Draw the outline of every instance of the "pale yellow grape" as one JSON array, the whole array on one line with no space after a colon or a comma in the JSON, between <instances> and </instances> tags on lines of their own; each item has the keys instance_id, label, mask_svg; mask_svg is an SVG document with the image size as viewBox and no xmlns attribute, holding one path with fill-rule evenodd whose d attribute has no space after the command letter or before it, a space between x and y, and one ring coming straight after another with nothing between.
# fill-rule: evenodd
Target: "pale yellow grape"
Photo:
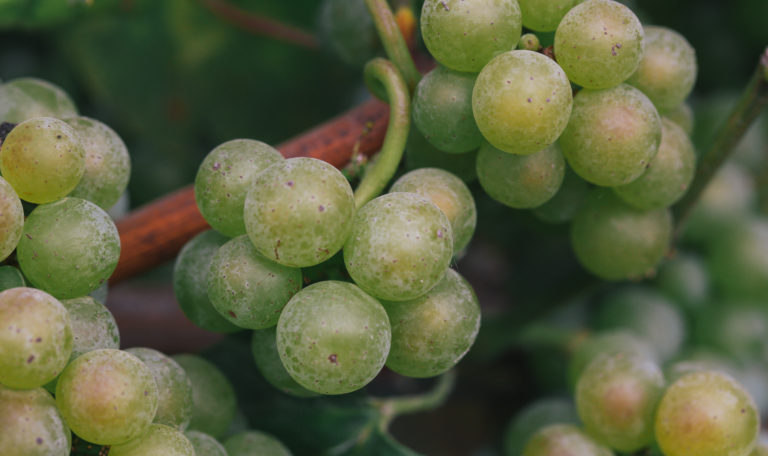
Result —
<instances>
[{"instance_id":1,"label":"pale yellow grape","mask_svg":"<svg viewBox=\"0 0 768 456\"><path fill-rule=\"evenodd\" d=\"M109 452L109 456L208 456L206 455L196 455L194 447L188 438L181 432L169 426L161 424L152 424L147 432L143 435L126 443L112 446Z\"/></svg>"},{"instance_id":2,"label":"pale yellow grape","mask_svg":"<svg viewBox=\"0 0 768 456\"><path fill-rule=\"evenodd\" d=\"M56 406L55 401L49 393L41 388L22 390L15 390L0 385L0 454L4 456L66 456L70 454L71 434Z\"/></svg>"},{"instance_id":3,"label":"pale yellow grape","mask_svg":"<svg viewBox=\"0 0 768 456\"><path fill-rule=\"evenodd\" d=\"M4 178L0 177L0 262L8 257L16 247L22 235L24 220L24 214L22 205L20 199L13 188Z\"/></svg>"}]
</instances>

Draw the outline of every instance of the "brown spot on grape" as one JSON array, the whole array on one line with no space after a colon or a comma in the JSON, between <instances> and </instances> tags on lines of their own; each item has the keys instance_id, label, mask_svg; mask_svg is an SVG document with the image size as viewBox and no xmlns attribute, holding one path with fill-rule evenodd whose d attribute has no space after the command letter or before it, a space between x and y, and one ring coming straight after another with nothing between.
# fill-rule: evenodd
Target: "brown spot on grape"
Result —
<instances>
[{"instance_id":1,"label":"brown spot on grape","mask_svg":"<svg viewBox=\"0 0 768 456\"><path fill-rule=\"evenodd\" d=\"M36 438L36 442L38 445L42 445L43 441L44 440L40 437L38 437Z\"/></svg>"},{"instance_id":2,"label":"brown spot on grape","mask_svg":"<svg viewBox=\"0 0 768 456\"><path fill-rule=\"evenodd\" d=\"M231 310L229 310L228 313L232 318L237 318L236 313Z\"/></svg>"},{"instance_id":3,"label":"brown spot on grape","mask_svg":"<svg viewBox=\"0 0 768 456\"><path fill-rule=\"evenodd\" d=\"M34 355L30 355L27 359L26 361L28 365L34 361L35 357Z\"/></svg>"},{"instance_id":4,"label":"brown spot on grape","mask_svg":"<svg viewBox=\"0 0 768 456\"><path fill-rule=\"evenodd\" d=\"M215 162L213 165L212 169L215 171L219 169L220 169L221 166L219 162Z\"/></svg>"},{"instance_id":5,"label":"brown spot on grape","mask_svg":"<svg viewBox=\"0 0 768 456\"><path fill-rule=\"evenodd\" d=\"M328 358L329 362L330 362L334 364L338 365L337 356L336 354L330 354Z\"/></svg>"},{"instance_id":6,"label":"brown spot on grape","mask_svg":"<svg viewBox=\"0 0 768 456\"><path fill-rule=\"evenodd\" d=\"M325 209L324 205L319 205L318 207L318 211L321 212L323 212Z\"/></svg>"}]
</instances>

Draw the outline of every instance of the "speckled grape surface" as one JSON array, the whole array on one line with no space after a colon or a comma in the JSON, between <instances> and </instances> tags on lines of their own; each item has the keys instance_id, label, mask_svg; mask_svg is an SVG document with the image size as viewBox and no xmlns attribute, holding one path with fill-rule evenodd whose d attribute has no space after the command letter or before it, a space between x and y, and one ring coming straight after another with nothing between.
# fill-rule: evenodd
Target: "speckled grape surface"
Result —
<instances>
[{"instance_id":1,"label":"speckled grape surface","mask_svg":"<svg viewBox=\"0 0 768 456\"><path fill-rule=\"evenodd\" d=\"M152 424L145 434L135 439L120 445L115 445L110 448L109 455L112 456L196 456L195 448L186 436L178 430L162 424Z\"/></svg>"},{"instance_id":2,"label":"speckled grape surface","mask_svg":"<svg viewBox=\"0 0 768 456\"><path fill-rule=\"evenodd\" d=\"M56 403L65 420L75 434L90 442L105 445L111 445L123 443L138 437L147 431L154 417L158 402L158 392L156 383L150 371L142 361L125 351L110 349L102 349L89 352L72 361L62 373L56 387Z\"/></svg>"},{"instance_id":3,"label":"speckled grape surface","mask_svg":"<svg viewBox=\"0 0 768 456\"><path fill-rule=\"evenodd\" d=\"M429 377L439 375L456 365L472 346L479 330L481 317L479 303L471 285L454 270L448 269L440 282L426 294L414 300L398 302L383 302L392 326L392 344L386 364L390 369L403 375L414 377Z\"/></svg>"},{"instance_id":4,"label":"speckled grape surface","mask_svg":"<svg viewBox=\"0 0 768 456\"><path fill-rule=\"evenodd\" d=\"M6 122L17 123L36 117L45 117L66 118L76 116L78 113L73 101L61 88L47 81L35 78L25 77L8 81L0 86L0 121Z\"/></svg>"},{"instance_id":5,"label":"speckled grape surface","mask_svg":"<svg viewBox=\"0 0 768 456\"><path fill-rule=\"evenodd\" d=\"M184 434L193 446L197 456L229 456L222 444L217 440L208 434L198 431L186 431Z\"/></svg>"},{"instance_id":6,"label":"speckled grape surface","mask_svg":"<svg viewBox=\"0 0 768 456\"><path fill-rule=\"evenodd\" d=\"M291 453L285 445L274 437L261 431L248 430L231 436L224 441L224 446L229 456L291 456Z\"/></svg>"},{"instance_id":7,"label":"speckled grape surface","mask_svg":"<svg viewBox=\"0 0 768 456\"><path fill-rule=\"evenodd\" d=\"M362 388L374 378L384 365L391 344L391 328L386 312L378 301L353 284L335 281L326 281L313 284L296 294L284 309L277 326L277 346L280 358L289 374L300 384L310 390L325 394L343 394Z\"/></svg>"},{"instance_id":8,"label":"speckled grape surface","mask_svg":"<svg viewBox=\"0 0 768 456\"><path fill-rule=\"evenodd\" d=\"M613 452L606 447L596 442L584 432L574 425L570 424L552 424L541 429L532 436L525 446L522 455L523 456L613 456Z\"/></svg>"},{"instance_id":9,"label":"speckled grape surface","mask_svg":"<svg viewBox=\"0 0 768 456\"><path fill-rule=\"evenodd\" d=\"M21 199L38 204L48 203L62 198L71 192L77 185L85 171L85 153L78 134L66 123L55 118L41 117L28 120L17 125L6 137L0 150L0 173L13 187Z\"/></svg>"},{"instance_id":10,"label":"speckled grape surface","mask_svg":"<svg viewBox=\"0 0 768 456\"><path fill-rule=\"evenodd\" d=\"M191 380L193 401L192 416L188 429L201 431L218 438L225 433L234 419L237 407L237 401L233 387L221 370L209 361L194 355L185 354L172 356L172 359L182 366Z\"/></svg>"},{"instance_id":11,"label":"speckled grape surface","mask_svg":"<svg viewBox=\"0 0 768 456\"><path fill-rule=\"evenodd\" d=\"M434 203L447 217L451 225L453 236L453 252L459 252L468 245L474 233L477 220L477 212L475 202L469 189L463 181L453 174L438 168L422 168L405 174L392 185L390 192L410 192L424 196Z\"/></svg>"},{"instance_id":12,"label":"speckled grape surface","mask_svg":"<svg viewBox=\"0 0 768 456\"><path fill-rule=\"evenodd\" d=\"M277 327L275 326L269 328L253 331L251 346L251 351L257 368L262 375L271 385L284 393L299 397L306 397L317 396L316 392L308 390L302 386L292 378L281 361L277 346Z\"/></svg>"},{"instance_id":13,"label":"speckled grape surface","mask_svg":"<svg viewBox=\"0 0 768 456\"><path fill-rule=\"evenodd\" d=\"M425 197L412 193L397 192L381 196L365 204L355 215L352 230L343 251L346 268L355 283L368 293L378 298L394 301L413 299L427 292L441 279L450 262L453 252L453 238L449 220L437 206Z\"/></svg>"},{"instance_id":14,"label":"speckled grape surface","mask_svg":"<svg viewBox=\"0 0 768 456\"><path fill-rule=\"evenodd\" d=\"M274 262L259 253L245 234L227 242L217 251L211 263L208 279L208 296L215 309L230 322L241 327L251 329L261 329L275 325L283 308L290 298L302 287L302 274L300 269L288 267Z\"/></svg>"},{"instance_id":15,"label":"speckled grape surface","mask_svg":"<svg viewBox=\"0 0 768 456\"><path fill-rule=\"evenodd\" d=\"M340 250L350 230L352 218L355 209L352 188L342 173L328 163L317 159L301 157L286 160L273 164L256 176L245 200L245 225L249 237L258 251L268 258L283 265L294 267L306 267L321 263Z\"/></svg>"},{"instance_id":16,"label":"speckled grape surface","mask_svg":"<svg viewBox=\"0 0 768 456\"><path fill-rule=\"evenodd\" d=\"M196 202L204 218L213 228L229 237L247 234L243 218L245 198L256 175L272 164L283 160L282 155L274 148L263 142L249 139L235 139L224 143L213 149L202 162L196 176L194 188Z\"/></svg>"},{"instance_id":17,"label":"speckled grape surface","mask_svg":"<svg viewBox=\"0 0 768 456\"><path fill-rule=\"evenodd\" d=\"M548 32L556 30L557 26L568 11L580 1L578 0L518 0L519 5L522 13L522 22L525 27L531 30L542 32Z\"/></svg>"},{"instance_id":18,"label":"speckled grape surface","mask_svg":"<svg viewBox=\"0 0 768 456\"><path fill-rule=\"evenodd\" d=\"M67 311L58 300L41 290L19 287L0 292L0 383L13 388L25 389L39 387L53 379L63 370L69 360L73 345L71 324Z\"/></svg>"},{"instance_id":19,"label":"speckled grape surface","mask_svg":"<svg viewBox=\"0 0 768 456\"><path fill-rule=\"evenodd\" d=\"M495 55L515 48L522 30L522 19L519 5L516 0L428 0L423 3L420 22L422 35L427 49L438 62L455 70L469 72L479 72Z\"/></svg>"},{"instance_id":20,"label":"speckled grape surface","mask_svg":"<svg viewBox=\"0 0 768 456\"><path fill-rule=\"evenodd\" d=\"M24 219L24 212L20 199L11 185L2 177L0 177L0 261L4 260L12 253L19 241L22 234Z\"/></svg>"},{"instance_id":21,"label":"speckled grape surface","mask_svg":"<svg viewBox=\"0 0 768 456\"><path fill-rule=\"evenodd\" d=\"M557 60L573 82L586 88L597 89L613 87L623 82L636 71L643 55L644 43L644 31L639 19L629 8L615 1L609 0L588 0L572 8L563 18L556 30L554 49Z\"/></svg>"},{"instance_id":22,"label":"speckled grape surface","mask_svg":"<svg viewBox=\"0 0 768 456\"><path fill-rule=\"evenodd\" d=\"M565 73L556 62L540 53L524 50L517 50L504 53L496 57L484 67L478 76L473 91L472 101L475 120L485 139L497 148L509 153L530 154L542 150L554 142L561 134L568 123L573 100L572 90Z\"/></svg>"},{"instance_id":23,"label":"speckled grape surface","mask_svg":"<svg viewBox=\"0 0 768 456\"><path fill-rule=\"evenodd\" d=\"M49 393L41 388L22 390L14 390L0 385L0 443L0 453L4 456L66 456L70 454L71 435L70 431L56 407L55 401Z\"/></svg>"},{"instance_id":24,"label":"speckled grape surface","mask_svg":"<svg viewBox=\"0 0 768 456\"><path fill-rule=\"evenodd\" d=\"M79 297L87 294L105 283L115 269L120 253L120 238L115 224L106 212L93 203L79 198L69 197L56 202L36 207L30 214L25 222L23 234L17 248L17 257L22 271L32 284L61 299Z\"/></svg>"},{"instance_id":25,"label":"speckled grape surface","mask_svg":"<svg viewBox=\"0 0 768 456\"><path fill-rule=\"evenodd\" d=\"M120 341L119 331L114 317L105 305L88 296L62 300L61 303L66 309L70 319L72 329L73 343L72 359L92 350L109 348L114 349L119 349Z\"/></svg>"},{"instance_id":26,"label":"speckled grape surface","mask_svg":"<svg viewBox=\"0 0 768 456\"><path fill-rule=\"evenodd\" d=\"M574 99L573 110L570 120L559 141L561 149L570 165L579 176L592 183L602 186L615 186L627 184L640 176L657 152L661 141L661 119L656 109L647 97L638 90L625 84L613 88L601 90L581 90Z\"/></svg>"}]
</instances>

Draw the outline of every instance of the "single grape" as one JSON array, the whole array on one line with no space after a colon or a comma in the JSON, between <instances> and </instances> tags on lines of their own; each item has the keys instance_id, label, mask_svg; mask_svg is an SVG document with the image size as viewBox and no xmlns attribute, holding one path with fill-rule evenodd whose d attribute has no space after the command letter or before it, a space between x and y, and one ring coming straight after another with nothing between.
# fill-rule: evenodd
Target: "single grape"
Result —
<instances>
[{"instance_id":1,"label":"single grape","mask_svg":"<svg viewBox=\"0 0 768 456\"><path fill-rule=\"evenodd\" d=\"M229 456L291 456L291 452L278 440L274 437L264 432L252 430L248 430L231 436L224 441L224 446Z\"/></svg>"},{"instance_id":2,"label":"single grape","mask_svg":"<svg viewBox=\"0 0 768 456\"><path fill-rule=\"evenodd\" d=\"M61 88L47 81L35 78L25 77L11 80L0 85L0 122L19 123L35 117L53 117L62 119L76 116L78 113L73 101Z\"/></svg>"},{"instance_id":3,"label":"single grape","mask_svg":"<svg viewBox=\"0 0 768 456\"><path fill-rule=\"evenodd\" d=\"M300 269L284 266L267 259L256 250L247 235L242 235L229 241L219 248L211 263L211 267L208 277L208 296L215 309L228 320L237 326L250 329L261 329L275 325L283 308L290 298L302 287L302 274Z\"/></svg>"},{"instance_id":4,"label":"single grape","mask_svg":"<svg viewBox=\"0 0 768 456\"><path fill-rule=\"evenodd\" d=\"M128 442L112 446L109 451L109 456L196 456L195 448L186 436L178 430L166 425L154 423L150 426L146 433Z\"/></svg>"},{"instance_id":5,"label":"single grape","mask_svg":"<svg viewBox=\"0 0 768 456\"><path fill-rule=\"evenodd\" d=\"M575 386L584 369L595 359L604 354L622 353L636 355L646 358L655 360L656 352L649 342L643 339L638 335L626 330L601 331L591 336L575 349L569 363L568 372L569 384Z\"/></svg>"},{"instance_id":6,"label":"single grape","mask_svg":"<svg viewBox=\"0 0 768 456\"><path fill-rule=\"evenodd\" d=\"M21 390L10 389L0 385L0 453L4 456L66 456L70 454L71 436L70 431L56 407L55 401L49 393L40 388Z\"/></svg>"},{"instance_id":7,"label":"single grape","mask_svg":"<svg viewBox=\"0 0 768 456\"><path fill-rule=\"evenodd\" d=\"M277 150L262 142L248 139L236 139L224 143L216 147L205 157L198 170L194 184L196 202L204 218L216 230L229 237L235 237L247 233L243 219L245 198L256 175L272 164L283 160L282 156Z\"/></svg>"},{"instance_id":8,"label":"single grape","mask_svg":"<svg viewBox=\"0 0 768 456\"><path fill-rule=\"evenodd\" d=\"M522 456L613 456L613 452L609 449L596 442L577 427L571 424L551 424L540 429L529 439L522 452Z\"/></svg>"},{"instance_id":9,"label":"single grape","mask_svg":"<svg viewBox=\"0 0 768 456\"><path fill-rule=\"evenodd\" d=\"M25 287L26 283L20 270L16 267L8 265L0 266L0 291L4 291L11 288L21 287Z\"/></svg>"},{"instance_id":10,"label":"single grape","mask_svg":"<svg viewBox=\"0 0 768 456\"><path fill-rule=\"evenodd\" d=\"M69 197L57 202L39 206L34 209L25 222L24 233L17 247L17 257L22 271L32 284L59 298L72 298L86 295L106 282L116 267L120 253L120 241L119 234L112 219L98 206L88 201L77 198Z\"/></svg>"},{"instance_id":11,"label":"single grape","mask_svg":"<svg viewBox=\"0 0 768 456\"><path fill-rule=\"evenodd\" d=\"M325 0L320 7L320 11L318 15L318 35L323 46L336 56L343 62L348 65L362 68L365 63L377 56L381 47L380 41L371 15L367 8L365 0Z\"/></svg>"},{"instance_id":12,"label":"single grape","mask_svg":"<svg viewBox=\"0 0 768 456\"><path fill-rule=\"evenodd\" d=\"M279 390L287 394L299 397L309 397L318 395L314 391L310 391L302 386L293 379L285 368L281 360L277 347L277 326L254 331L252 338L251 349L256 366L259 371L268 383Z\"/></svg>"},{"instance_id":13,"label":"single grape","mask_svg":"<svg viewBox=\"0 0 768 456\"><path fill-rule=\"evenodd\" d=\"M284 160L273 164L256 176L246 198L244 218L248 236L261 254L275 262L292 267L305 267L318 264L328 259L341 249L349 233L355 208L352 189L343 174L328 163L316 159L302 157Z\"/></svg>"},{"instance_id":14,"label":"single grape","mask_svg":"<svg viewBox=\"0 0 768 456\"><path fill-rule=\"evenodd\" d=\"M351 283L324 280L302 290L293 297L283 311L277 326L277 346L280 358L291 377L307 389L324 394L343 394L362 388L374 378L384 365L391 344L391 328L386 312L380 303Z\"/></svg>"},{"instance_id":15,"label":"single grape","mask_svg":"<svg viewBox=\"0 0 768 456\"><path fill-rule=\"evenodd\" d=\"M473 110L476 122L485 139L498 149L514 154L531 154L542 150L556 141L568 124L573 102L572 89L564 72L557 63L540 53L523 50L515 50L498 55L483 68L475 83L472 98Z\"/></svg>"},{"instance_id":16,"label":"single grape","mask_svg":"<svg viewBox=\"0 0 768 456\"><path fill-rule=\"evenodd\" d=\"M671 120L681 127L689 137L693 133L694 125L694 114L692 109L688 103L683 102L676 107L669 110L664 111L663 115Z\"/></svg>"},{"instance_id":17,"label":"single grape","mask_svg":"<svg viewBox=\"0 0 768 456\"><path fill-rule=\"evenodd\" d=\"M565 172L563 180L559 188L553 197L543 204L533 209L532 213L539 219L548 223L563 223L572 219L589 193L590 186L582 179L569 167L565 165Z\"/></svg>"},{"instance_id":18,"label":"single grape","mask_svg":"<svg viewBox=\"0 0 768 456\"><path fill-rule=\"evenodd\" d=\"M21 201L12 186L4 178L0 176L0 261L5 260L13 251L16 247L22 235L24 222L24 213Z\"/></svg>"},{"instance_id":19,"label":"single grape","mask_svg":"<svg viewBox=\"0 0 768 456\"><path fill-rule=\"evenodd\" d=\"M420 22L422 36L429 52L441 64L457 71L478 72L497 54L514 49L521 35L522 23L520 8L517 0L428 0L423 3Z\"/></svg>"},{"instance_id":20,"label":"single grape","mask_svg":"<svg viewBox=\"0 0 768 456\"><path fill-rule=\"evenodd\" d=\"M521 9L523 26L531 30L542 32L556 31L558 25L567 12L575 5L579 3L579 0L518 0Z\"/></svg>"},{"instance_id":21,"label":"single grape","mask_svg":"<svg viewBox=\"0 0 768 456\"><path fill-rule=\"evenodd\" d=\"M541 45L540 41L536 35L532 33L527 33L522 35L518 44L518 49L525 50L535 51L537 52L541 49Z\"/></svg>"},{"instance_id":22,"label":"single grape","mask_svg":"<svg viewBox=\"0 0 768 456\"><path fill-rule=\"evenodd\" d=\"M87 352L98 349L119 349L120 341L119 331L114 317L107 307L89 296L63 300L60 302L66 309L70 319L74 344L70 361Z\"/></svg>"},{"instance_id":23,"label":"single grape","mask_svg":"<svg viewBox=\"0 0 768 456\"><path fill-rule=\"evenodd\" d=\"M504 456L518 456L522 453L524 445L536 431L548 425L557 423L566 424L578 424L579 419L573 401L569 399L557 398L544 398L527 405L517 413L507 426L504 437Z\"/></svg>"},{"instance_id":24,"label":"single grape","mask_svg":"<svg viewBox=\"0 0 768 456\"><path fill-rule=\"evenodd\" d=\"M731 226L710 243L709 270L714 284L725 296L740 298L751 298L764 300L768 295L768 219L760 218L753 218L744 220L730 220Z\"/></svg>"},{"instance_id":25,"label":"single grape","mask_svg":"<svg viewBox=\"0 0 768 456\"><path fill-rule=\"evenodd\" d=\"M221 443L211 436L202 432L196 431L186 431L184 434L193 446L197 456L229 456L224 447Z\"/></svg>"},{"instance_id":26,"label":"single grape","mask_svg":"<svg viewBox=\"0 0 768 456\"><path fill-rule=\"evenodd\" d=\"M656 281L658 289L678 305L686 309L694 309L702 307L709 298L711 287L709 274L703 260L696 255L689 253L679 253L675 256L663 262L658 270Z\"/></svg>"},{"instance_id":27,"label":"single grape","mask_svg":"<svg viewBox=\"0 0 768 456\"><path fill-rule=\"evenodd\" d=\"M56 403L59 410L74 433L87 441L102 445L117 445L138 437L147 432L156 412L158 403L158 389L151 372L142 361L127 352L113 349L99 349L84 354L72 361L62 373L56 387Z\"/></svg>"},{"instance_id":28,"label":"single grape","mask_svg":"<svg viewBox=\"0 0 768 456\"><path fill-rule=\"evenodd\" d=\"M473 151L460 154L450 154L439 150L430 144L421 134L416 128L410 128L405 153L405 166L408 171L423 168L439 168L450 172L468 183L476 179L475 162L478 151Z\"/></svg>"},{"instance_id":29,"label":"single grape","mask_svg":"<svg viewBox=\"0 0 768 456\"><path fill-rule=\"evenodd\" d=\"M629 8L615 1L609 0L588 0L571 8L559 24L556 31L554 49L557 60L571 81L586 88L593 89L603 89L618 85L631 76L637 69L643 56L644 44L644 30L639 20Z\"/></svg>"}]
</instances>

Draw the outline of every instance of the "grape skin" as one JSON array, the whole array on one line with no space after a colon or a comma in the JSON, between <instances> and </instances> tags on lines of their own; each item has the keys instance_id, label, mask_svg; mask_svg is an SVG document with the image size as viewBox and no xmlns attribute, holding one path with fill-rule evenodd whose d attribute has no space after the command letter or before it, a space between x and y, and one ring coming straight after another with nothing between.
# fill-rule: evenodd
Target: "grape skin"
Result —
<instances>
[{"instance_id":1,"label":"grape skin","mask_svg":"<svg viewBox=\"0 0 768 456\"><path fill-rule=\"evenodd\" d=\"M21 201L12 186L2 177L0 177L0 261L5 260L13 251L20 240L23 231L24 217L24 213Z\"/></svg>"},{"instance_id":2,"label":"grape skin","mask_svg":"<svg viewBox=\"0 0 768 456\"><path fill-rule=\"evenodd\" d=\"M10 389L0 385L0 453L4 456L65 456L70 455L71 433L56 407L55 401L49 393L40 388L21 390Z\"/></svg>"},{"instance_id":3,"label":"grape skin","mask_svg":"<svg viewBox=\"0 0 768 456\"><path fill-rule=\"evenodd\" d=\"M251 351L257 368L267 382L284 393L299 397L309 397L318 395L314 391L310 391L302 386L293 379L285 368L281 360L277 347L277 330L276 325L272 327L254 331L251 344Z\"/></svg>"},{"instance_id":4,"label":"grape skin","mask_svg":"<svg viewBox=\"0 0 768 456\"><path fill-rule=\"evenodd\" d=\"M196 456L229 456L221 443L211 436L205 433L198 431L188 431L184 434L188 439L194 448Z\"/></svg>"},{"instance_id":5,"label":"grape skin","mask_svg":"<svg viewBox=\"0 0 768 456\"><path fill-rule=\"evenodd\" d=\"M35 78L25 77L8 81L0 86L0 122L19 123L32 118L41 117L53 117L61 119L77 116L78 112L72 99L59 87L47 81Z\"/></svg>"},{"instance_id":6,"label":"grape skin","mask_svg":"<svg viewBox=\"0 0 768 456\"><path fill-rule=\"evenodd\" d=\"M580 0L518 0L521 9L523 26L529 29L540 32L547 32L554 31L565 15Z\"/></svg>"},{"instance_id":7,"label":"grape skin","mask_svg":"<svg viewBox=\"0 0 768 456\"><path fill-rule=\"evenodd\" d=\"M568 424L553 424L545 427L536 432L529 440L525 446L523 451L522 456L613 456L613 452L607 448L595 442L587 435L574 425Z\"/></svg>"},{"instance_id":8,"label":"grape skin","mask_svg":"<svg viewBox=\"0 0 768 456\"><path fill-rule=\"evenodd\" d=\"M521 454L525 444L536 431L548 425L557 423L566 424L578 424L578 416L572 400L561 398L543 398L525 406L509 423L505 431L504 448L506 456L517 456Z\"/></svg>"},{"instance_id":9,"label":"grape skin","mask_svg":"<svg viewBox=\"0 0 768 456\"><path fill-rule=\"evenodd\" d=\"M233 435L223 442L229 456L291 456L291 452L278 440L274 437L264 432L252 430L248 430Z\"/></svg>"},{"instance_id":10,"label":"grape skin","mask_svg":"<svg viewBox=\"0 0 768 456\"><path fill-rule=\"evenodd\" d=\"M196 456L195 450L192 444L186 436L179 431L169 426L161 424L152 424L145 434L137 438L126 443L112 446L109 452L109 456Z\"/></svg>"},{"instance_id":11,"label":"grape skin","mask_svg":"<svg viewBox=\"0 0 768 456\"><path fill-rule=\"evenodd\" d=\"M119 330L113 315L106 306L89 296L60 301L66 309L70 318L74 345L70 361L83 354L93 350L107 348L118 349L120 344Z\"/></svg>"}]
</instances>

